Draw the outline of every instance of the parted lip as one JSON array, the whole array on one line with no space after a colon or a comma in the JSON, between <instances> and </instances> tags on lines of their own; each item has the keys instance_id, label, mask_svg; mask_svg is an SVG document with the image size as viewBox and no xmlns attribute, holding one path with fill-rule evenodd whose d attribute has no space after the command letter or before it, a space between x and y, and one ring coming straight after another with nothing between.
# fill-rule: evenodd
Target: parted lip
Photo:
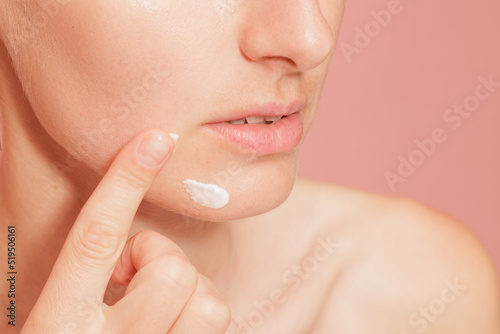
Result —
<instances>
[{"instance_id":1,"label":"parted lip","mask_svg":"<svg viewBox=\"0 0 500 334\"><path fill-rule=\"evenodd\" d=\"M216 123L233 121L242 119L253 116L262 117L267 117L288 116L294 113L302 111L306 107L308 102L306 98L298 98L294 99L287 103L285 102L281 102L277 100L239 110L235 111L230 115L224 116L209 123L210 124Z\"/></svg>"}]
</instances>

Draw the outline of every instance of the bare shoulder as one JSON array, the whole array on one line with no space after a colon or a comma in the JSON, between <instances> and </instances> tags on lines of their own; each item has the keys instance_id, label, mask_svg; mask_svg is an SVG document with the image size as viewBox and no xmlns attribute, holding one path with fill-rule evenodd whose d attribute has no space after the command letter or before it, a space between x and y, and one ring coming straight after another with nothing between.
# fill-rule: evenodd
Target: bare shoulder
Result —
<instances>
[{"instance_id":1,"label":"bare shoulder","mask_svg":"<svg viewBox=\"0 0 500 334\"><path fill-rule=\"evenodd\" d=\"M314 225L320 230L328 231L339 240L344 258L342 270L337 277L333 277L334 282L313 333L328 333L334 330L339 333L393 333L398 334L421 333L471 333L498 334L500 330L500 296L497 272L489 253L475 235L463 224L452 217L413 200L374 194L320 182L300 179L295 200L301 199L308 202L315 213Z\"/></svg>"}]
</instances>

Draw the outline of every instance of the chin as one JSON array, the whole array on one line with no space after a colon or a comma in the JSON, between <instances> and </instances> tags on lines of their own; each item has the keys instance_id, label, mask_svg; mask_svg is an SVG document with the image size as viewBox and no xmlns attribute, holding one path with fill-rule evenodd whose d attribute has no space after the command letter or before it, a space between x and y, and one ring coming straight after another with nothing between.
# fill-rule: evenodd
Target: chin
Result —
<instances>
[{"instance_id":1,"label":"chin","mask_svg":"<svg viewBox=\"0 0 500 334\"><path fill-rule=\"evenodd\" d=\"M220 222L237 220L259 215L270 211L281 205L289 196L293 188L296 179L299 148L283 154L265 156L257 158L245 159L245 163L236 163L234 159L224 162L218 161L214 164L220 168L209 168L204 170L193 168L178 168L177 163L183 161L182 157L173 157L158 176L145 196L145 200L161 210L165 210L201 220ZM229 196L229 202L220 208L210 208L199 204L192 200L191 196L185 188L183 183L187 178L206 184L211 184L219 186L226 190Z\"/></svg>"}]
</instances>

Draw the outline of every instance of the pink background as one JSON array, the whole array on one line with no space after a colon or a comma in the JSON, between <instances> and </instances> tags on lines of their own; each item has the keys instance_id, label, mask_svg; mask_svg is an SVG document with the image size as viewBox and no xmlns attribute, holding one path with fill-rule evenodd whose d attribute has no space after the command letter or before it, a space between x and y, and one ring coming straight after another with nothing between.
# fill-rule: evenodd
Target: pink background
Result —
<instances>
[{"instance_id":1,"label":"pink background","mask_svg":"<svg viewBox=\"0 0 500 334\"><path fill-rule=\"evenodd\" d=\"M500 82L500 19L500 0L468 0L400 1L401 13L393 14L391 22L377 32L377 25L370 12L388 8L389 4L399 2L388 0L347 0L345 16L328 78L326 82L316 120L304 146L298 175L390 195L410 197L447 213L461 220L475 232L493 255L496 265L500 266L500 86L455 130L442 119L446 110L474 93L480 75L487 77L492 73L493 81ZM415 140L429 138L433 129L440 127L448 137L404 182L396 184L393 193L383 175L387 170L397 174L399 154L407 158L416 149ZM358 43L359 51L348 58L342 51L342 43L355 46L356 26L363 31L367 23L373 37L367 46Z\"/></svg>"}]
</instances>

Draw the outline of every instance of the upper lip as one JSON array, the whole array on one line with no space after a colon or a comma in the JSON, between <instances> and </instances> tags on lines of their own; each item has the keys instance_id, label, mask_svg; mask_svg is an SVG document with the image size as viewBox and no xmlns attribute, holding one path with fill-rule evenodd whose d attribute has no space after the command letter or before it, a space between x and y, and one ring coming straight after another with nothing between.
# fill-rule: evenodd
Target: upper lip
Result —
<instances>
[{"instance_id":1,"label":"upper lip","mask_svg":"<svg viewBox=\"0 0 500 334\"><path fill-rule=\"evenodd\" d=\"M285 102L281 102L277 100L268 102L260 105L252 106L242 109L238 110L234 112L230 115L224 116L220 119L211 123L215 123L233 121L242 119L253 116L260 117L268 117L287 116L292 114L303 110L307 106L308 102L306 98L298 98L294 99L287 103Z\"/></svg>"}]
</instances>

